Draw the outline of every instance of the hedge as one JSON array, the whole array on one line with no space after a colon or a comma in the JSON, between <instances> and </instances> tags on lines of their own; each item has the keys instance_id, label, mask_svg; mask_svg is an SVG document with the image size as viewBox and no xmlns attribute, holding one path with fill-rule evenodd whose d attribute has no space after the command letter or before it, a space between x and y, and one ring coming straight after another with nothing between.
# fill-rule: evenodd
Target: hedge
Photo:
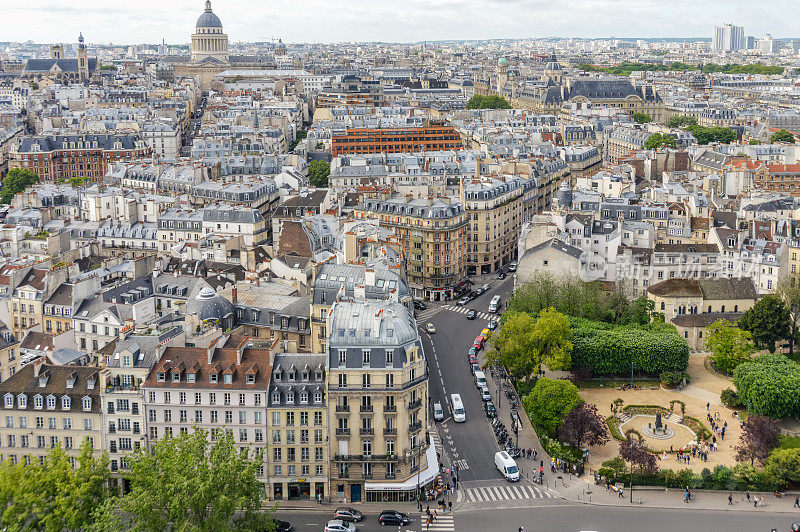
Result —
<instances>
[{"instance_id":1,"label":"hedge","mask_svg":"<svg viewBox=\"0 0 800 532\"><path fill-rule=\"evenodd\" d=\"M595 375L630 375L632 361L635 370L651 375L659 375L663 372L672 371L684 372L688 366L689 356L689 347L685 340L672 325L654 324L643 326L615 326L610 324L577 319L573 319L574 326L571 340L573 344L572 361L573 367L588 366Z\"/></svg>"},{"instance_id":2,"label":"hedge","mask_svg":"<svg viewBox=\"0 0 800 532\"><path fill-rule=\"evenodd\" d=\"M634 486L657 486L675 488L684 488L733 491L743 491L747 490L760 491L772 491L780 487L769 475L746 464L739 464L731 468L721 465L715 466L713 470L706 468L699 474L695 474L689 469L683 469L676 472L670 469L664 469L652 474L638 474L634 472L633 477ZM608 478L611 483L621 483L629 487L630 473ZM605 467L604 474L610 471Z\"/></svg>"}]
</instances>

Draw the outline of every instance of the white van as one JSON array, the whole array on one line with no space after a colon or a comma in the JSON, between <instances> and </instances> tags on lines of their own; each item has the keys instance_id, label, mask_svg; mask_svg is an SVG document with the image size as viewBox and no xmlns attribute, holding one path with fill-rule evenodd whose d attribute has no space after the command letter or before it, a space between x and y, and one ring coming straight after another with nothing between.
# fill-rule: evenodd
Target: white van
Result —
<instances>
[{"instance_id":1,"label":"white van","mask_svg":"<svg viewBox=\"0 0 800 532\"><path fill-rule=\"evenodd\" d=\"M476 386L479 389L483 387L488 387L485 375L483 371L475 371L474 376L475 376Z\"/></svg>"},{"instance_id":2,"label":"white van","mask_svg":"<svg viewBox=\"0 0 800 532\"><path fill-rule=\"evenodd\" d=\"M489 312L494 313L498 311L501 299L499 295L495 295L491 300L489 306Z\"/></svg>"},{"instance_id":3,"label":"white van","mask_svg":"<svg viewBox=\"0 0 800 532\"><path fill-rule=\"evenodd\" d=\"M520 480L520 475L519 470L513 458L505 451L495 453L495 463L496 467L501 473L505 479L511 482L515 482Z\"/></svg>"},{"instance_id":4,"label":"white van","mask_svg":"<svg viewBox=\"0 0 800 532\"><path fill-rule=\"evenodd\" d=\"M461 398L459 394L452 394L451 398L453 417L454 422L466 422L466 416L464 407Z\"/></svg>"}]
</instances>

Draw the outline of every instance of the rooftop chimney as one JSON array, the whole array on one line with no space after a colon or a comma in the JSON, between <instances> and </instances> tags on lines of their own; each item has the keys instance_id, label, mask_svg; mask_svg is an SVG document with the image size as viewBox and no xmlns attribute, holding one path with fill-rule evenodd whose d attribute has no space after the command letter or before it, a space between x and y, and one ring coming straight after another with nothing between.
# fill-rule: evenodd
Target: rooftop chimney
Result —
<instances>
[{"instance_id":1,"label":"rooftop chimney","mask_svg":"<svg viewBox=\"0 0 800 532\"><path fill-rule=\"evenodd\" d=\"M238 299L238 291L237 286L234 285L232 289L232 299L231 303L235 306L237 305Z\"/></svg>"}]
</instances>

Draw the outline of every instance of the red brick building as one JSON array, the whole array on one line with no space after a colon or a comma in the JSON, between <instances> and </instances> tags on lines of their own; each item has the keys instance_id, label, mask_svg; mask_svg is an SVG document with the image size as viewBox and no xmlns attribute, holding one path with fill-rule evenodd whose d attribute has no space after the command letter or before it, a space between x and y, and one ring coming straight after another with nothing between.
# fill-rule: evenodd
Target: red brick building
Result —
<instances>
[{"instance_id":1,"label":"red brick building","mask_svg":"<svg viewBox=\"0 0 800 532\"><path fill-rule=\"evenodd\" d=\"M347 130L346 135L332 136L332 156L337 156L343 154L399 153L408 153L428 151L455 150L463 148L463 144L459 135L452 126L443 124L431 123L421 127L363 128L352 128Z\"/></svg>"},{"instance_id":2,"label":"red brick building","mask_svg":"<svg viewBox=\"0 0 800 532\"><path fill-rule=\"evenodd\" d=\"M68 179L72 177L87 177L94 181L105 175L110 163L149 156L151 150L144 139L135 134L107 135L84 134L82 135L52 135L24 137L16 148L12 149L9 158L9 168L27 168L37 173L42 180L54 181L58 179Z\"/></svg>"},{"instance_id":3,"label":"red brick building","mask_svg":"<svg viewBox=\"0 0 800 532\"><path fill-rule=\"evenodd\" d=\"M791 164L787 165L779 164L767 164L757 169L754 184L754 188L761 190L773 191L794 196L800 196L800 164Z\"/></svg>"}]
</instances>

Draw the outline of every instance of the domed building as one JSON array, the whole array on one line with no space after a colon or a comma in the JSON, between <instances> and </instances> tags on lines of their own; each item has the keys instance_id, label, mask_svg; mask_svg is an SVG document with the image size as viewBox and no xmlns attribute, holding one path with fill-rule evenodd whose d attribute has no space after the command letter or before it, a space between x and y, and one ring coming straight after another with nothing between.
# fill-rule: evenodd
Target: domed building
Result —
<instances>
[{"instance_id":1,"label":"domed building","mask_svg":"<svg viewBox=\"0 0 800 532\"><path fill-rule=\"evenodd\" d=\"M186 303L187 326L192 326L213 325L218 323L223 331L233 330L235 319L233 304L217 293L210 287L206 286L199 292L195 298Z\"/></svg>"},{"instance_id":2,"label":"domed building","mask_svg":"<svg viewBox=\"0 0 800 532\"><path fill-rule=\"evenodd\" d=\"M217 15L213 13L210 0L207 0L205 4L205 10L197 20L195 33L191 37L191 60L193 63L206 62L217 62L226 64L229 62L228 45L228 37L223 31L222 25L221 21Z\"/></svg>"}]
</instances>

